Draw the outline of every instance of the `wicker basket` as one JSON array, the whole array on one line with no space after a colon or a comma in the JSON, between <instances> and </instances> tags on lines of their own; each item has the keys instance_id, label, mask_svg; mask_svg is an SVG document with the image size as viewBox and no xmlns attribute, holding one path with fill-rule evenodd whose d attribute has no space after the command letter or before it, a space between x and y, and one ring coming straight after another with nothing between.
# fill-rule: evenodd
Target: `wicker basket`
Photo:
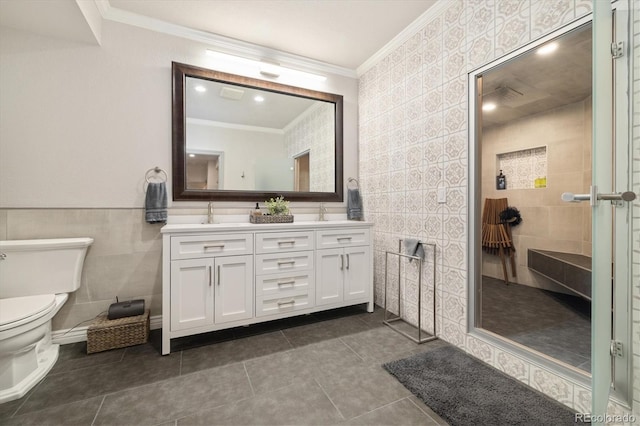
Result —
<instances>
[{"instance_id":1,"label":"wicker basket","mask_svg":"<svg viewBox=\"0 0 640 426\"><path fill-rule=\"evenodd\" d=\"M250 215L250 222L255 224L276 223L291 223L295 220L293 215L268 215L256 216Z\"/></svg>"},{"instance_id":2,"label":"wicker basket","mask_svg":"<svg viewBox=\"0 0 640 426\"><path fill-rule=\"evenodd\" d=\"M97 317L88 328L87 333L87 354L146 343L148 339L150 325L149 320L149 309L142 315L109 320L106 314Z\"/></svg>"}]
</instances>

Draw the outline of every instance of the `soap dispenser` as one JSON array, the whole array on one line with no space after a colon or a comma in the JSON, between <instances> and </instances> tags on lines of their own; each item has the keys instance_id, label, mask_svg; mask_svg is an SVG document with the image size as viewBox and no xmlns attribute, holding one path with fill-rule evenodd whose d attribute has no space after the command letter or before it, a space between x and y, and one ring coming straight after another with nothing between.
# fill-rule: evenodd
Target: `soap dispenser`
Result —
<instances>
[{"instance_id":1,"label":"soap dispenser","mask_svg":"<svg viewBox=\"0 0 640 426\"><path fill-rule=\"evenodd\" d=\"M252 215L255 216L262 216L262 212L261 212L259 207L259 203L256 203L255 209L252 211Z\"/></svg>"}]
</instances>

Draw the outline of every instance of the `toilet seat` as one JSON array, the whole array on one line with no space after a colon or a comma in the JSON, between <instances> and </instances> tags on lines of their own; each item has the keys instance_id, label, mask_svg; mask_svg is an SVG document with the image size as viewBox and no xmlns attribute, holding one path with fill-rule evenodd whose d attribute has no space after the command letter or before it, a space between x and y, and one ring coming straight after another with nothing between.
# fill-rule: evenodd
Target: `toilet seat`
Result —
<instances>
[{"instance_id":1,"label":"toilet seat","mask_svg":"<svg viewBox=\"0 0 640 426\"><path fill-rule=\"evenodd\" d=\"M0 299L0 332L16 327L34 320L50 312L55 306L55 294L40 295L19 297Z\"/></svg>"}]
</instances>

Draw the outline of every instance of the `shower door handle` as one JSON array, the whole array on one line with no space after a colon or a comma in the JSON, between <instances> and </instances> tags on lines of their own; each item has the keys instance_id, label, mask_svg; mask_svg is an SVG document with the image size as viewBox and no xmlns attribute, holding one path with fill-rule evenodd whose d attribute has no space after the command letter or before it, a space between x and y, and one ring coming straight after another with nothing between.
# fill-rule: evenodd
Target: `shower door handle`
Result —
<instances>
[{"instance_id":1,"label":"shower door handle","mask_svg":"<svg viewBox=\"0 0 640 426\"><path fill-rule=\"evenodd\" d=\"M592 206L598 201L603 200L601 201L626 202L630 202L636 199L636 194L631 191L627 191L620 193L611 193L609 194L597 193L597 186L591 186L590 193L588 194L575 194L568 192L563 193L561 196L562 201L569 202L589 201Z\"/></svg>"}]
</instances>

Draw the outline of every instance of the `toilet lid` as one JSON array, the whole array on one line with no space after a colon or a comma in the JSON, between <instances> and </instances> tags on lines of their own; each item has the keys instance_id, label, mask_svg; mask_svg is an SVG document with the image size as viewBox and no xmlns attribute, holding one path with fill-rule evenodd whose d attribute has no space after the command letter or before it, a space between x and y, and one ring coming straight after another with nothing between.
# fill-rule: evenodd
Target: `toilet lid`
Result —
<instances>
[{"instance_id":1,"label":"toilet lid","mask_svg":"<svg viewBox=\"0 0 640 426\"><path fill-rule=\"evenodd\" d=\"M55 304L55 294L40 295L0 299L0 329L6 329L21 324L23 319L35 316L39 316L38 314L49 311Z\"/></svg>"}]
</instances>

